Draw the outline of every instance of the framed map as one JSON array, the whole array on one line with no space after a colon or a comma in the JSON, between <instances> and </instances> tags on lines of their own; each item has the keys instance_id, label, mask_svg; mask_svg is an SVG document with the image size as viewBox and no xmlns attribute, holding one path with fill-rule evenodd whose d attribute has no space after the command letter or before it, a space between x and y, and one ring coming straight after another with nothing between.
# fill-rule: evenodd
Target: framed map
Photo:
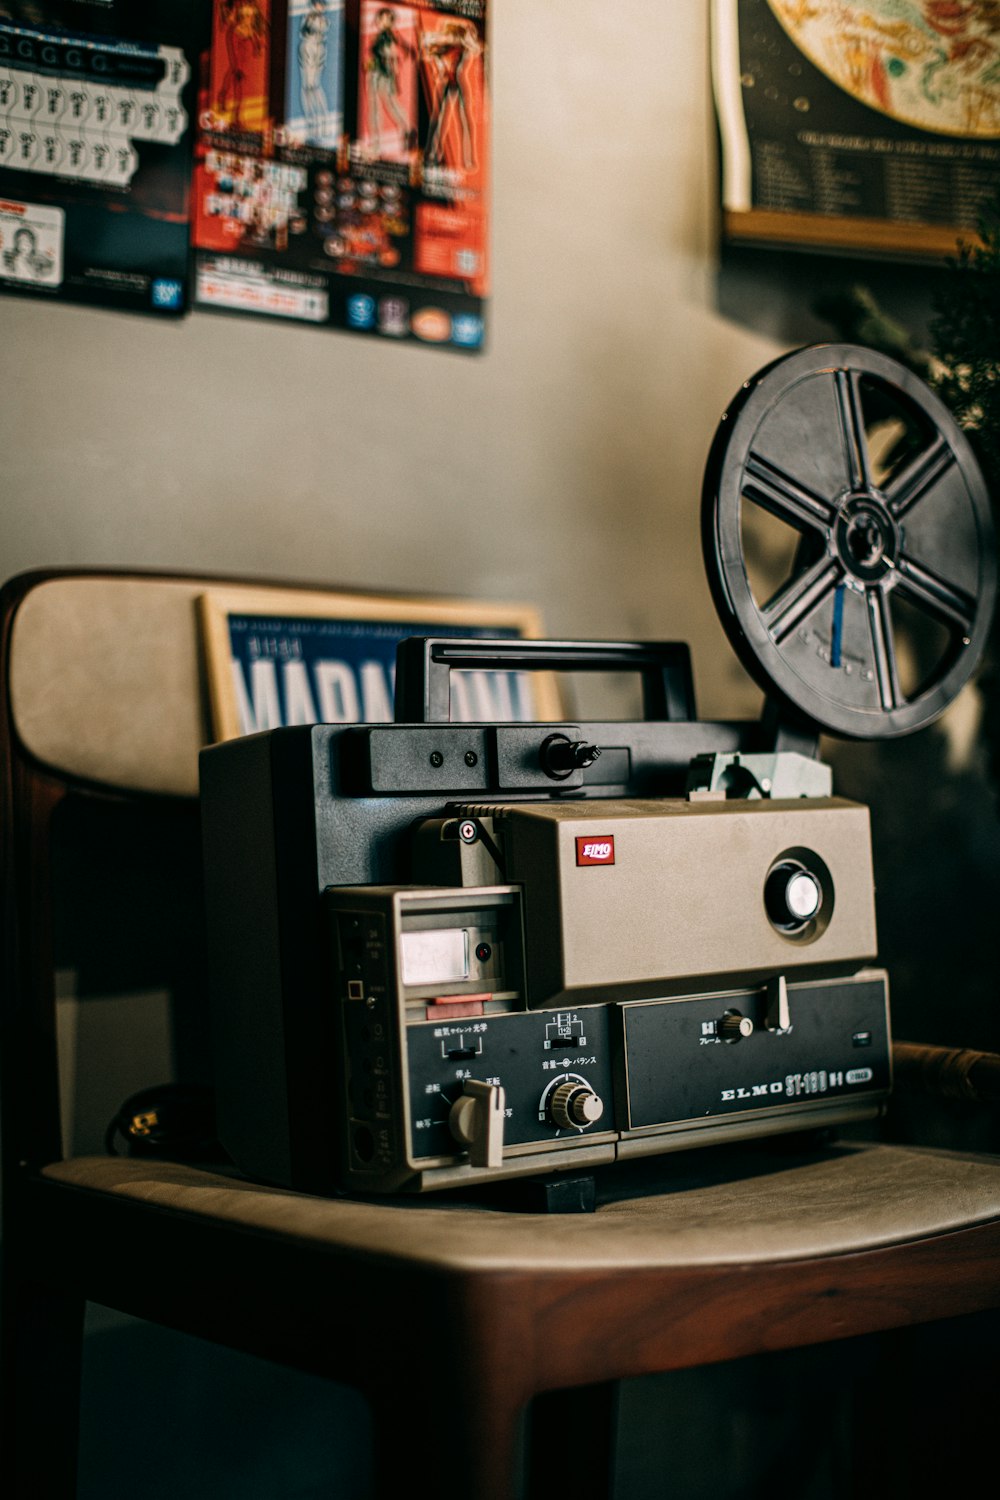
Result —
<instances>
[{"instance_id":1,"label":"framed map","mask_svg":"<svg viewBox=\"0 0 1000 1500\"><path fill-rule=\"evenodd\" d=\"M974 233L984 206L1000 193L1000 4L926 0L713 0L713 80L721 143L723 232L729 239L934 256L954 252L957 240Z\"/></svg>"}]
</instances>

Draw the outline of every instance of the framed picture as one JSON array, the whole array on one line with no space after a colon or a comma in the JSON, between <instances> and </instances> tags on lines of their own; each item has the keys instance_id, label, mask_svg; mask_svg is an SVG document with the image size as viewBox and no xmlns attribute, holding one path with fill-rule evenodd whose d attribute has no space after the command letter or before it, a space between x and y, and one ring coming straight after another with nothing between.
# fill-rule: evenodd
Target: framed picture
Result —
<instances>
[{"instance_id":1,"label":"framed picture","mask_svg":"<svg viewBox=\"0 0 1000 1500\"><path fill-rule=\"evenodd\" d=\"M218 741L287 725L315 723L391 722L393 714L396 644L412 635L530 638L540 636L540 616L530 606L449 599L382 597L358 593L246 587L209 590L197 599L204 648L213 738ZM561 709L553 677L547 673L465 671L452 673L452 716L457 721L529 721L561 718Z\"/></svg>"},{"instance_id":2,"label":"framed picture","mask_svg":"<svg viewBox=\"0 0 1000 1500\"><path fill-rule=\"evenodd\" d=\"M721 150L722 230L728 241L842 252L861 250L884 256L937 258L955 253L958 240L974 238L981 215L1000 189L1000 53L994 8L973 4L943 4L938 0L752 0L711 0L713 84Z\"/></svg>"}]
</instances>

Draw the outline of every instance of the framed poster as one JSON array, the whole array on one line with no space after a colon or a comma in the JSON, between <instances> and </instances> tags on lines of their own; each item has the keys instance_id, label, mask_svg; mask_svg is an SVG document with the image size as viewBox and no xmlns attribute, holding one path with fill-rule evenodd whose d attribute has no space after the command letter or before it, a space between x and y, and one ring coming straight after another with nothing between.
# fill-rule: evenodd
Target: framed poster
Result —
<instances>
[{"instance_id":1,"label":"framed poster","mask_svg":"<svg viewBox=\"0 0 1000 1500\"><path fill-rule=\"evenodd\" d=\"M193 233L196 305L203 308L290 319L397 340L416 340L474 353L483 346L485 301L488 289L489 116L486 0L415 0L387 5L378 0L211 0L212 41L202 69L194 182Z\"/></svg>"},{"instance_id":2,"label":"framed poster","mask_svg":"<svg viewBox=\"0 0 1000 1500\"><path fill-rule=\"evenodd\" d=\"M196 70L205 30L205 11L197 0L43 0L0 5L0 290L163 315L183 314L188 304L189 198Z\"/></svg>"},{"instance_id":3,"label":"framed poster","mask_svg":"<svg viewBox=\"0 0 1000 1500\"><path fill-rule=\"evenodd\" d=\"M903 255L937 256L954 253L958 239L975 233L983 207L1000 193L1000 14L996 5L920 0L712 0L713 81L721 150L723 233L727 239Z\"/></svg>"},{"instance_id":4,"label":"framed poster","mask_svg":"<svg viewBox=\"0 0 1000 1500\"><path fill-rule=\"evenodd\" d=\"M213 736L217 741L290 724L392 722L397 643L412 635L499 637L539 637L540 616L528 606L478 603L470 600L382 597L362 594L243 588L210 590L199 598L198 609L205 654ZM452 673L452 710L455 720L517 722L560 718L562 712L552 677L546 673L466 671Z\"/></svg>"}]
</instances>

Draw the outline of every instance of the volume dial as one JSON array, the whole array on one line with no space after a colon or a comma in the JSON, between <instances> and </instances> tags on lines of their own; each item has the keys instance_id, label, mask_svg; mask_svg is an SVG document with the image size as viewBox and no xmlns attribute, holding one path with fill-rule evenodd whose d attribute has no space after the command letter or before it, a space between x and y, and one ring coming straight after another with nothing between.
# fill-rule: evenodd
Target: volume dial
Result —
<instances>
[{"instance_id":1,"label":"volume dial","mask_svg":"<svg viewBox=\"0 0 1000 1500\"><path fill-rule=\"evenodd\" d=\"M551 1096L549 1107L552 1123L558 1128L584 1128L597 1122L603 1116L604 1102L588 1085L578 1081L567 1081L559 1086Z\"/></svg>"}]
</instances>

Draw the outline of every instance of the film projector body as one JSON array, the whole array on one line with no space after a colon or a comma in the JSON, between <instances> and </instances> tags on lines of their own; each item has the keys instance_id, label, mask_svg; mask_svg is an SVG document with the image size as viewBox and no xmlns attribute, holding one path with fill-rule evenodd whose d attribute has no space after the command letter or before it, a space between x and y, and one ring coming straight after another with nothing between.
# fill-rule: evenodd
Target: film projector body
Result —
<instances>
[{"instance_id":1,"label":"film projector body","mask_svg":"<svg viewBox=\"0 0 1000 1500\"><path fill-rule=\"evenodd\" d=\"M282 729L213 747L202 754L202 795L220 1138L245 1174L317 1193L424 1191L583 1168L722 1141L826 1127L878 1114L892 1085L887 975L879 969L868 809L833 796L830 771L816 756L819 731L866 740L903 735L932 722L966 683L985 650L997 582L989 499L969 443L936 397L901 365L859 347L829 345L783 357L748 381L721 420L707 466L702 514L705 558L715 603L738 656L767 694L761 723L697 721L687 647L673 643L408 640L399 649L395 725L323 725ZM634 723L451 724L451 669L640 671L645 717Z\"/></svg>"}]
</instances>

